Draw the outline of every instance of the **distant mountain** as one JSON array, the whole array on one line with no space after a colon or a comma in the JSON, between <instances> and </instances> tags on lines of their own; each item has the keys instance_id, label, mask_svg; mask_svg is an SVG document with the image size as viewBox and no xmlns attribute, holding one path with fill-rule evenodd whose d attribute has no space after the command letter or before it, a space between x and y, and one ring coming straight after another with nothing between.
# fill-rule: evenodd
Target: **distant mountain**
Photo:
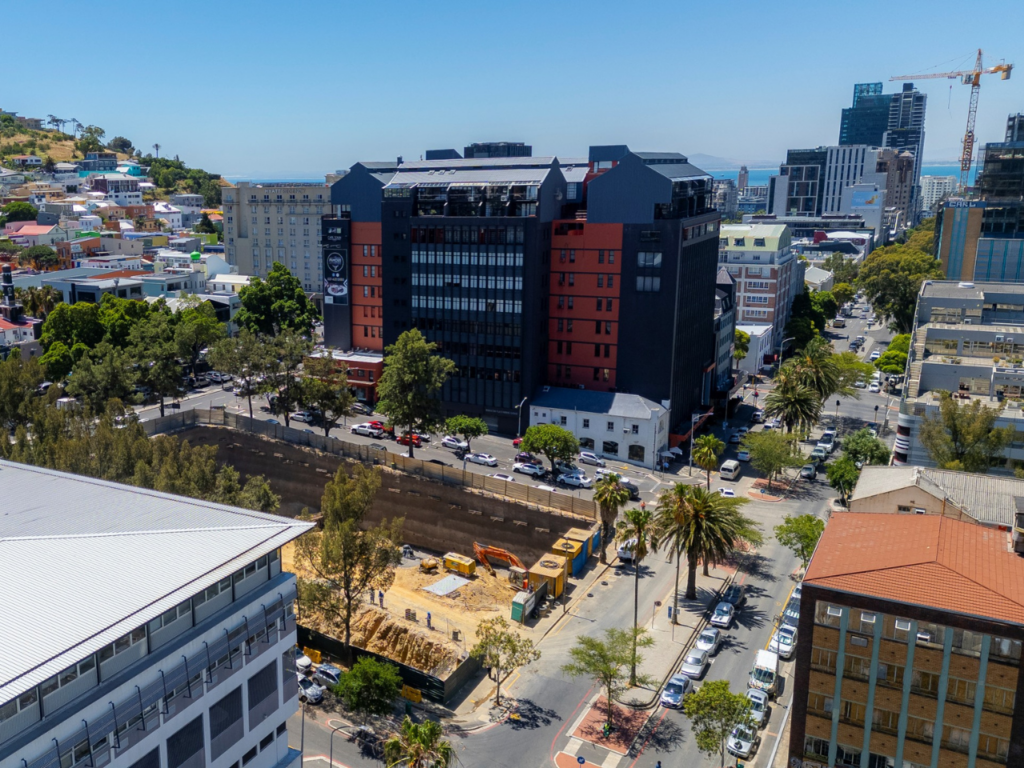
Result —
<instances>
[{"instance_id":1,"label":"distant mountain","mask_svg":"<svg viewBox=\"0 0 1024 768\"><path fill-rule=\"evenodd\" d=\"M779 162L767 160L739 162L731 159L700 153L687 155L690 162L704 170L712 171L737 170L744 164L750 169L766 169L778 167Z\"/></svg>"}]
</instances>

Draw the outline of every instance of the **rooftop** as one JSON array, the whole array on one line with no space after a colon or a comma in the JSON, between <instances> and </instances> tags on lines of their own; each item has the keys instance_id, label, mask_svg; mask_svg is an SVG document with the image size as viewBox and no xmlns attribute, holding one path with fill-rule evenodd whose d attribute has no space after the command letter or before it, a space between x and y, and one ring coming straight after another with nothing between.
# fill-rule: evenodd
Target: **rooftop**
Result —
<instances>
[{"instance_id":1,"label":"rooftop","mask_svg":"<svg viewBox=\"0 0 1024 768\"><path fill-rule=\"evenodd\" d=\"M555 387L548 387L546 391L541 390L531 402L531 406L561 410L578 410L583 412L604 414L640 420L646 420L667 410L659 404L635 394L616 393Z\"/></svg>"},{"instance_id":2,"label":"rooftop","mask_svg":"<svg viewBox=\"0 0 1024 768\"><path fill-rule=\"evenodd\" d=\"M47 225L29 224L20 228L15 234L19 236L36 236L48 234L52 230L54 229L55 225Z\"/></svg>"},{"instance_id":3,"label":"rooftop","mask_svg":"<svg viewBox=\"0 0 1024 768\"><path fill-rule=\"evenodd\" d=\"M515 184L529 185L542 183L551 169L547 166L535 168L508 168L488 170L441 170L415 171L396 174L387 185L391 188L419 186L430 186L443 187L455 184L482 185Z\"/></svg>"},{"instance_id":4,"label":"rooftop","mask_svg":"<svg viewBox=\"0 0 1024 768\"><path fill-rule=\"evenodd\" d=\"M833 276L832 273L826 270L813 266L807 268L804 273L805 281L816 283L822 282Z\"/></svg>"},{"instance_id":5,"label":"rooftop","mask_svg":"<svg viewBox=\"0 0 1024 768\"><path fill-rule=\"evenodd\" d=\"M1024 624L1024 559L1010 551L1008 533L940 516L901 515L842 512L831 517L804 578L804 584L1016 624Z\"/></svg>"},{"instance_id":6,"label":"rooftop","mask_svg":"<svg viewBox=\"0 0 1024 768\"><path fill-rule=\"evenodd\" d=\"M977 282L937 281L932 280L923 282L920 295L924 297L937 298L985 299L986 292L993 293L1018 295L1024 297L1024 283Z\"/></svg>"},{"instance_id":7,"label":"rooftop","mask_svg":"<svg viewBox=\"0 0 1024 768\"><path fill-rule=\"evenodd\" d=\"M720 234L722 238L729 237L754 237L765 238L780 237L786 232L786 224L753 223L755 224L741 224L723 225L720 229Z\"/></svg>"},{"instance_id":8,"label":"rooftop","mask_svg":"<svg viewBox=\"0 0 1024 768\"><path fill-rule=\"evenodd\" d=\"M309 523L0 460L0 482L4 491L4 513L0 521L0 616L0 701L7 701L85 657L250 562L274 550L311 528ZM68 499L74 499L74 515L68 515Z\"/></svg>"}]
</instances>

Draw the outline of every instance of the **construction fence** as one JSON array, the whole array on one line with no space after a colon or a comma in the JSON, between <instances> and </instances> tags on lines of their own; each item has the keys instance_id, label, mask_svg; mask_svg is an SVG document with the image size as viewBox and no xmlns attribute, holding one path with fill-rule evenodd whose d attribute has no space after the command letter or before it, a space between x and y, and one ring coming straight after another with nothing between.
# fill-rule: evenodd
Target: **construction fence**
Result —
<instances>
[{"instance_id":1,"label":"construction fence","mask_svg":"<svg viewBox=\"0 0 1024 768\"><path fill-rule=\"evenodd\" d=\"M576 497L569 492L555 492L539 489L525 482L509 482L433 461L406 457L392 451L391 447L403 448L392 443L355 443L257 419L218 408L185 410L143 422L146 434L155 435L188 429L198 426L220 426L310 448L320 452L369 464L387 466L414 476L489 493L522 503L596 521L600 519L599 510L593 500Z\"/></svg>"}]
</instances>

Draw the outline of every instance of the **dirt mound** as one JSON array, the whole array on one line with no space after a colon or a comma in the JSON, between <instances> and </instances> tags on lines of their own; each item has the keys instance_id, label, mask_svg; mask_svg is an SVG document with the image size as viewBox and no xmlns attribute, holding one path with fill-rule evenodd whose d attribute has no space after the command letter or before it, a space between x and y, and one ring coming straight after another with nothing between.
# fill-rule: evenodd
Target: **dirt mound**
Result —
<instances>
[{"instance_id":1,"label":"dirt mound","mask_svg":"<svg viewBox=\"0 0 1024 768\"><path fill-rule=\"evenodd\" d=\"M446 677L459 663L459 654L457 650L422 633L402 622L375 609L367 609L355 620L352 627L352 641L355 645L441 678Z\"/></svg>"}]
</instances>

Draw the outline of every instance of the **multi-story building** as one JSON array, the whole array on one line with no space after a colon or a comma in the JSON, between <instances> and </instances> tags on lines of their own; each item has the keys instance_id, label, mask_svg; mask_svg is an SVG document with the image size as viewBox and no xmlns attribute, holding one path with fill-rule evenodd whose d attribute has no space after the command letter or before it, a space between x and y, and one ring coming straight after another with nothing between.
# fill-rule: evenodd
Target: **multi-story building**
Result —
<instances>
[{"instance_id":1,"label":"multi-story building","mask_svg":"<svg viewBox=\"0 0 1024 768\"><path fill-rule=\"evenodd\" d=\"M739 192L743 195L749 184L749 172L747 166L743 165L738 172L737 185Z\"/></svg>"},{"instance_id":2,"label":"multi-story building","mask_svg":"<svg viewBox=\"0 0 1024 768\"><path fill-rule=\"evenodd\" d=\"M752 186L748 184L741 192L738 198L737 205L737 212L745 214L753 214L759 212L767 212L769 185L756 185Z\"/></svg>"},{"instance_id":3,"label":"multi-story building","mask_svg":"<svg viewBox=\"0 0 1024 768\"><path fill-rule=\"evenodd\" d=\"M827 147L824 194L822 210L823 214L846 213L842 207L844 189L863 182L874 180L878 158L882 151L877 147L865 145L842 145Z\"/></svg>"},{"instance_id":4,"label":"multi-story building","mask_svg":"<svg viewBox=\"0 0 1024 768\"><path fill-rule=\"evenodd\" d=\"M853 765L863 768L945 766L992 768L1024 764L1024 677L1020 670L1024 627L1024 561L1012 550L1009 533L938 515L843 513L832 514L803 580L794 677L788 764L812 768Z\"/></svg>"},{"instance_id":5,"label":"multi-story building","mask_svg":"<svg viewBox=\"0 0 1024 768\"><path fill-rule=\"evenodd\" d=\"M776 344L772 324L744 324L737 322L736 329L748 335L749 339L747 355L738 363L737 368L745 374L756 375L762 372L762 368L772 362Z\"/></svg>"},{"instance_id":6,"label":"multi-story building","mask_svg":"<svg viewBox=\"0 0 1024 768\"><path fill-rule=\"evenodd\" d=\"M5 619L0 630L0 767L64 768L109 766L113 768L284 768L302 763L300 751L289 748L286 721L299 708L295 661L294 575L282 572L281 547L311 527L299 521L3 461L4 515L0 528L0 567L5 585L0 602ZM68 499L74 499L75 515L67 515Z\"/></svg>"},{"instance_id":7,"label":"multi-story building","mask_svg":"<svg viewBox=\"0 0 1024 768\"><path fill-rule=\"evenodd\" d=\"M464 158L469 159L492 158L509 158L532 157L532 146L519 142L485 142L483 143L474 143L464 148ZM438 159L442 160L457 159L450 156L440 157L436 155L428 159Z\"/></svg>"},{"instance_id":8,"label":"multi-story building","mask_svg":"<svg viewBox=\"0 0 1024 768\"><path fill-rule=\"evenodd\" d=\"M107 199L121 206L142 205L142 196L138 179L125 174L113 173L99 173L91 176L89 180L92 191L104 193Z\"/></svg>"},{"instance_id":9,"label":"multi-story building","mask_svg":"<svg viewBox=\"0 0 1024 768\"><path fill-rule=\"evenodd\" d=\"M843 146L862 145L879 147L883 145L885 131L888 127L889 114L892 98L892 94L882 94L883 83L863 83L855 85L852 106L842 110L839 144Z\"/></svg>"},{"instance_id":10,"label":"multi-story building","mask_svg":"<svg viewBox=\"0 0 1024 768\"><path fill-rule=\"evenodd\" d=\"M722 227L719 245L719 263L726 268L736 284L737 324L767 324L773 326L773 335L776 340L782 340L785 326L789 319L793 299L803 288L803 266L791 248L791 234L784 224L759 224L727 225Z\"/></svg>"},{"instance_id":11,"label":"multi-story building","mask_svg":"<svg viewBox=\"0 0 1024 768\"><path fill-rule=\"evenodd\" d=\"M330 212L330 193L324 183L278 183L260 184L240 182L234 187L225 187L222 193L224 240L228 262L244 274L266 277L276 261L284 264L300 280L306 292L320 292L323 279L321 248L321 216Z\"/></svg>"},{"instance_id":12,"label":"multi-story building","mask_svg":"<svg viewBox=\"0 0 1024 768\"><path fill-rule=\"evenodd\" d=\"M921 212L934 213L938 203L955 192L958 182L957 176L938 176L926 175L921 177Z\"/></svg>"},{"instance_id":13,"label":"multi-story building","mask_svg":"<svg viewBox=\"0 0 1024 768\"><path fill-rule=\"evenodd\" d=\"M966 404L977 401L997 411L996 426L1012 426L1024 433L1024 283L980 283L945 281L926 281L918 296L911 348L907 367L908 379L903 389L893 459L895 464L935 465L920 440L921 420L938 415L941 394L947 392ZM1024 437L1015 440L1004 450L1003 459L1009 472L1013 462L1024 460Z\"/></svg>"},{"instance_id":14,"label":"multi-story building","mask_svg":"<svg viewBox=\"0 0 1024 768\"><path fill-rule=\"evenodd\" d=\"M736 282L725 267L720 267L716 277L714 320L715 352L715 390L720 399L731 391L733 382L736 318Z\"/></svg>"},{"instance_id":15,"label":"multi-story building","mask_svg":"<svg viewBox=\"0 0 1024 768\"><path fill-rule=\"evenodd\" d=\"M910 210L916 213L919 209L919 182L923 160L923 151L925 136L925 119L927 96L916 89L912 83L904 83L902 90L892 96L888 123L882 147L910 153L914 159L913 177L914 187Z\"/></svg>"},{"instance_id":16,"label":"multi-story building","mask_svg":"<svg viewBox=\"0 0 1024 768\"><path fill-rule=\"evenodd\" d=\"M728 178L716 179L714 182L714 205L723 217L734 217L738 211L739 193L736 182Z\"/></svg>"},{"instance_id":17,"label":"multi-story building","mask_svg":"<svg viewBox=\"0 0 1024 768\"><path fill-rule=\"evenodd\" d=\"M825 146L812 149L788 150L786 162L780 166L780 174L770 178L767 212L780 215L819 217L823 212L826 170L828 151Z\"/></svg>"}]
</instances>

